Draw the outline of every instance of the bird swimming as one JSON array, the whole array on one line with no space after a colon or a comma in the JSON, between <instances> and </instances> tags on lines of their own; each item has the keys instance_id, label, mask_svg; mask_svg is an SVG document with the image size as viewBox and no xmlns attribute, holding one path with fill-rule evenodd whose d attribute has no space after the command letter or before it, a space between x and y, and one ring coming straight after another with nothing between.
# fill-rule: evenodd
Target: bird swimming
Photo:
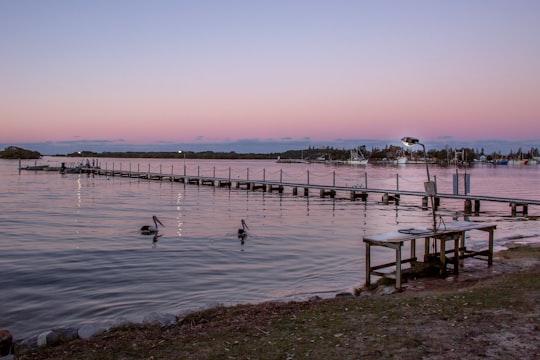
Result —
<instances>
[{"instance_id":1,"label":"bird swimming","mask_svg":"<svg viewBox=\"0 0 540 360\"><path fill-rule=\"evenodd\" d=\"M142 226L140 230L143 235L153 235L158 233L158 223L163 226L164 226L158 218L154 215L152 218L155 226L147 225Z\"/></svg>"},{"instance_id":2,"label":"bird swimming","mask_svg":"<svg viewBox=\"0 0 540 360\"><path fill-rule=\"evenodd\" d=\"M242 240L244 240L248 235L248 227L244 219L242 219L241 222L242 228L239 228L238 231L238 238Z\"/></svg>"}]
</instances>

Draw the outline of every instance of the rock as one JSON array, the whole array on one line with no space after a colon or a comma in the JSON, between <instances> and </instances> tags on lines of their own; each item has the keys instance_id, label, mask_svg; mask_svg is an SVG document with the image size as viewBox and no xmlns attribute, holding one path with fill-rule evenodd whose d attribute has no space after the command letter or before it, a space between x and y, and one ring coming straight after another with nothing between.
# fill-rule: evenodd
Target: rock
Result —
<instances>
[{"instance_id":1,"label":"rock","mask_svg":"<svg viewBox=\"0 0 540 360\"><path fill-rule=\"evenodd\" d=\"M38 336L34 334L34 336L19 340L18 339L15 343L15 352L18 353L22 350L34 350L38 348L37 341Z\"/></svg>"},{"instance_id":2,"label":"rock","mask_svg":"<svg viewBox=\"0 0 540 360\"><path fill-rule=\"evenodd\" d=\"M375 290L375 294L378 295L390 295L399 292L394 286L380 286Z\"/></svg>"},{"instance_id":3,"label":"rock","mask_svg":"<svg viewBox=\"0 0 540 360\"><path fill-rule=\"evenodd\" d=\"M78 338L78 333L77 329L73 328L60 328L58 329L53 329L46 337L47 346L48 345L52 346L68 342Z\"/></svg>"},{"instance_id":4,"label":"rock","mask_svg":"<svg viewBox=\"0 0 540 360\"><path fill-rule=\"evenodd\" d=\"M336 294L336 298L346 299L348 298L353 299L355 298L353 294L349 292L343 292Z\"/></svg>"},{"instance_id":5,"label":"rock","mask_svg":"<svg viewBox=\"0 0 540 360\"><path fill-rule=\"evenodd\" d=\"M310 296L309 301L319 301L323 299L319 296L316 295L311 297Z\"/></svg>"},{"instance_id":6,"label":"rock","mask_svg":"<svg viewBox=\"0 0 540 360\"><path fill-rule=\"evenodd\" d=\"M36 343L37 343L38 347L41 347L47 345L47 336L53 331L49 330L44 332L43 332L38 335Z\"/></svg>"},{"instance_id":7,"label":"rock","mask_svg":"<svg viewBox=\"0 0 540 360\"><path fill-rule=\"evenodd\" d=\"M0 356L4 356L10 354L13 340L13 337L11 333L7 330L0 330Z\"/></svg>"},{"instance_id":8,"label":"rock","mask_svg":"<svg viewBox=\"0 0 540 360\"><path fill-rule=\"evenodd\" d=\"M85 325L81 326L78 330L78 335L81 339L85 340L89 340L92 337L98 334L102 333L106 331L105 327L93 324L88 324L90 325Z\"/></svg>"}]
</instances>

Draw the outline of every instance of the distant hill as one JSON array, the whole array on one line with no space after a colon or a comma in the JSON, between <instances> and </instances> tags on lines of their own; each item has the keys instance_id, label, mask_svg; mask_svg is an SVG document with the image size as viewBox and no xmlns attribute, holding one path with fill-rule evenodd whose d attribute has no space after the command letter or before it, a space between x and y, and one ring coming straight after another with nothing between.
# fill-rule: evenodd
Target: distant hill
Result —
<instances>
[{"instance_id":1,"label":"distant hill","mask_svg":"<svg viewBox=\"0 0 540 360\"><path fill-rule=\"evenodd\" d=\"M41 154L39 152L25 149L18 147L14 146L10 146L1 151L0 152L0 158L5 159L37 159L41 158Z\"/></svg>"}]
</instances>

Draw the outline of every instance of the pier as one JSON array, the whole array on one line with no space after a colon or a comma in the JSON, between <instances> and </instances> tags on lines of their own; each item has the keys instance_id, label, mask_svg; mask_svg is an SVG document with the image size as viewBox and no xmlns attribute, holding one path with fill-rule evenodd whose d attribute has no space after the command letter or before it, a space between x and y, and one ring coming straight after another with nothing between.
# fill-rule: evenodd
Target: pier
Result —
<instances>
[{"instance_id":1,"label":"pier","mask_svg":"<svg viewBox=\"0 0 540 360\"><path fill-rule=\"evenodd\" d=\"M417 197L421 199L421 208L428 209L428 197L425 192L394 189L387 189L359 186L344 186L336 185L335 171L331 185L310 183L309 169L307 175L307 181L303 183L283 181L281 172L278 180L267 180L264 168L262 179L250 179L249 168L246 173L245 178L238 177L234 180L229 167L227 177L216 176L216 171L214 167L212 176L200 175L200 170L197 166L197 175L187 175L185 166L183 175L175 174L172 168L170 173L163 173L161 167L159 172L152 172L149 165L147 171L141 171L138 166L137 171L132 171L131 166L129 170L115 169L114 164L112 169L93 167L62 167L40 166L29 166L19 170L38 171L54 171L68 174L75 173L97 176L133 178L152 181L166 181L201 186L242 189L249 191L254 191L284 194L289 188L293 196L302 196L307 197L313 194L318 194L320 198L345 198L351 201L360 201L367 202L369 198L375 197L375 201L388 205L398 206L403 196ZM444 199L455 200L463 200L463 213L468 214L480 214L481 202L489 202L506 203L510 209L511 216L528 216L530 205L536 206L540 205L540 200L476 195L463 195L443 193L437 193L434 197L434 206L436 210ZM367 173L364 182L367 186Z\"/></svg>"}]
</instances>

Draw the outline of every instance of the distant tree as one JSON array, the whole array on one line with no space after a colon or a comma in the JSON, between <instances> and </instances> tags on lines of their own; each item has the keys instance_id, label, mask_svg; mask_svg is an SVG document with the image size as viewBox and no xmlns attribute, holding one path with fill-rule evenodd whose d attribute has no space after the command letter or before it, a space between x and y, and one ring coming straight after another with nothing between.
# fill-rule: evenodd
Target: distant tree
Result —
<instances>
[{"instance_id":1,"label":"distant tree","mask_svg":"<svg viewBox=\"0 0 540 360\"><path fill-rule=\"evenodd\" d=\"M7 159L37 159L41 158L41 154L39 152L25 149L18 147L14 146L10 146L1 151L0 152L0 158Z\"/></svg>"}]
</instances>

